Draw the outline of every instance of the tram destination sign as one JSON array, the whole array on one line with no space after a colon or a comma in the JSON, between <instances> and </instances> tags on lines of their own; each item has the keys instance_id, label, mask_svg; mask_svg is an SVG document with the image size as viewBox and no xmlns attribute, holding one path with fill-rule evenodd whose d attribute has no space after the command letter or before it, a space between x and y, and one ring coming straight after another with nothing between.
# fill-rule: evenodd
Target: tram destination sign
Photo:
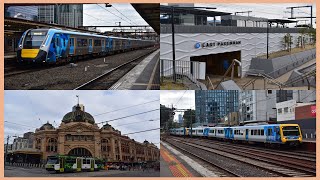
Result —
<instances>
[{"instance_id":1,"label":"tram destination sign","mask_svg":"<svg viewBox=\"0 0 320 180\"><path fill-rule=\"evenodd\" d=\"M197 42L194 47L197 49L202 48L212 47L219 46L219 47L224 46L237 45L241 44L241 41L221 41L216 42L205 42L203 43Z\"/></svg>"}]
</instances>

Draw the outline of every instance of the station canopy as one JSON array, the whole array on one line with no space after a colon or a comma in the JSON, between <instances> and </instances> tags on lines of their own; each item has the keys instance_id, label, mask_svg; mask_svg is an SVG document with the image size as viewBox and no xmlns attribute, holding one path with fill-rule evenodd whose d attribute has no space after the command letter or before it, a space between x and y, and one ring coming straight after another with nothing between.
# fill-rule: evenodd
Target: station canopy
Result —
<instances>
[{"instance_id":1,"label":"station canopy","mask_svg":"<svg viewBox=\"0 0 320 180\"><path fill-rule=\"evenodd\" d=\"M194 7L196 8L190 7L185 7L171 6L167 6L161 5L160 8L161 13L166 13L170 14L172 11L172 7L174 8L174 12L177 13L183 14L187 14L202 15L210 17L220 16L231 15L232 13L225 12L213 11L209 10L205 10L205 7L200 9L198 8L200 7Z\"/></svg>"},{"instance_id":2,"label":"station canopy","mask_svg":"<svg viewBox=\"0 0 320 180\"><path fill-rule=\"evenodd\" d=\"M284 19L268 19L268 22L275 23L285 24L286 23L296 23L297 21L290 20Z\"/></svg>"},{"instance_id":3,"label":"station canopy","mask_svg":"<svg viewBox=\"0 0 320 180\"><path fill-rule=\"evenodd\" d=\"M160 13L159 4L157 3L152 3L148 4L144 3L131 3L131 4L140 15L153 29L157 34L160 34L160 18L159 20Z\"/></svg>"}]
</instances>

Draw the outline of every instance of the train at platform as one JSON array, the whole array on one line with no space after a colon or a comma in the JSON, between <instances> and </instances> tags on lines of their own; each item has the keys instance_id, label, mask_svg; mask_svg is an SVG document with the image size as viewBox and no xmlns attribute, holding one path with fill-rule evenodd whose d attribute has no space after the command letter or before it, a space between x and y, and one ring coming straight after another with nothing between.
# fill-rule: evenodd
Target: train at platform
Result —
<instances>
[{"instance_id":1,"label":"train at platform","mask_svg":"<svg viewBox=\"0 0 320 180\"><path fill-rule=\"evenodd\" d=\"M100 57L112 54L130 51L154 46L157 42L154 40L146 40L129 38L125 38L108 36L65 30L56 29L50 28L52 29L30 29L24 32L18 44L17 57L17 61L20 63L36 63L57 64L61 62L71 62L83 57L93 56L94 57Z\"/></svg>"},{"instance_id":2,"label":"train at platform","mask_svg":"<svg viewBox=\"0 0 320 180\"><path fill-rule=\"evenodd\" d=\"M170 129L170 135L183 136L202 137L209 138L213 138L230 141L252 143L258 143L273 144L282 145L297 146L302 143L302 135L300 127L298 124L270 124L266 125L241 126L227 127L208 127L186 128L176 128Z\"/></svg>"},{"instance_id":3,"label":"train at platform","mask_svg":"<svg viewBox=\"0 0 320 180\"><path fill-rule=\"evenodd\" d=\"M72 172L91 171L98 171L104 169L104 162L101 160L96 158L88 157L80 157L61 155L57 155L55 156L48 156L47 161L45 168L47 171L59 173L66 172Z\"/></svg>"}]
</instances>

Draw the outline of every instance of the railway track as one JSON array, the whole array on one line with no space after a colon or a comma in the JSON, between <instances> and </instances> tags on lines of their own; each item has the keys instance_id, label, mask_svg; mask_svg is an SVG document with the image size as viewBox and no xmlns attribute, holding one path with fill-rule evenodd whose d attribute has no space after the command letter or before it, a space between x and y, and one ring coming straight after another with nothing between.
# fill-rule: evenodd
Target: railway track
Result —
<instances>
[{"instance_id":1,"label":"railway track","mask_svg":"<svg viewBox=\"0 0 320 180\"><path fill-rule=\"evenodd\" d=\"M139 62L143 60L143 58L147 56L156 50L156 49L157 48L153 49L147 53L142 55L122 64L115 67L92 79L89 81L73 89L75 90L79 90L98 89L108 89L116 82L139 63Z\"/></svg>"},{"instance_id":2,"label":"railway track","mask_svg":"<svg viewBox=\"0 0 320 180\"><path fill-rule=\"evenodd\" d=\"M284 157L297 159L302 160L310 161L312 162L316 162L315 155L305 154L301 154L301 151L300 153L288 151L279 150L275 150L270 148L264 148L252 146L248 146L239 144L234 144L226 142L221 142L213 140L207 139L199 139L200 142L203 142L213 144L230 147L231 148L235 148L239 149L266 153L272 155L280 155Z\"/></svg>"},{"instance_id":3,"label":"railway track","mask_svg":"<svg viewBox=\"0 0 320 180\"><path fill-rule=\"evenodd\" d=\"M298 166L296 161L294 164L292 161L288 163L280 162L281 157L280 156L275 159L268 159L264 154L263 158L261 153L255 153L245 150L241 150L234 147L231 149L226 148L222 146L218 146L214 147L207 144L201 144L201 142L187 142L180 139L168 138L167 142L176 147L183 146L186 151L190 151L194 153L198 153L198 156L205 158L209 155L207 154L216 155L233 160L239 162L244 165L250 165L256 167L261 170L266 171L271 173L270 176L291 177L310 177L315 176L315 168L307 168L306 166L302 168L299 164Z\"/></svg>"},{"instance_id":4,"label":"railway track","mask_svg":"<svg viewBox=\"0 0 320 180\"><path fill-rule=\"evenodd\" d=\"M297 170L303 171L306 173L315 174L316 172L316 166L315 159L302 159L298 157L285 155L280 153L257 150L249 148L242 148L235 145L224 145L222 148L221 145L218 146L208 142L202 142L191 140L191 142L189 140L188 142L192 143L196 144L200 146L217 149L218 150L225 150L225 152L233 153L239 155L241 155L245 157L251 157L260 161L265 161L263 162L271 163L290 168ZM237 149L236 153L234 153L233 149Z\"/></svg>"},{"instance_id":5,"label":"railway track","mask_svg":"<svg viewBox=\"0 0 320 180\"><path fill-rule=\"evenodd\" d=\"M288 151L281 149L274 149L266 147L257 146L253 144L241 144L239 143L235 146L238 148L247 148L259 150L271 152L280 153L287 155L299 156L300 159L313 159L315 162L316 155L314 152L302 151L296 150ZM209 138L211 139L200 138L202 137L197 137L189 138L191 137L186 137L186 139L197 139L200 141L206 141L212 143L223 145L234 145L234 143L226 142L227 141L222 141L215 139Z\"/></svg>"},{"instance_id":6,"label":"railway track","mask_svg":"<svg viewBox=\"0 0 320 180\"><path fill-rule=\"evenodd\" d=\"M169 142L166 143L169 143L171 147L172 146L186 154L203 162L204 162L209 165L214 167L215 171L213 172L216 174L220 177L240 177L242 176L238 174L233 172L232 171L227 169L221 168L220 164L214 162L209 160L206 158L200 156L195 153L191 152L184 148L176 145Z\"/></svg>"}]
</instances>

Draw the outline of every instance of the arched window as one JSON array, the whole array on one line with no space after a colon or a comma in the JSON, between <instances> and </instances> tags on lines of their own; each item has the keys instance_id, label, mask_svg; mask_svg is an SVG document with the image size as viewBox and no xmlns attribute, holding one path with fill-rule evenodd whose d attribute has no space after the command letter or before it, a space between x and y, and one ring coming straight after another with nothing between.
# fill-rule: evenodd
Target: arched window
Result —
<instances>
[{"instance_id":1,"label":"arched window","mask_svg":"<svg viewBox=\"0 0 320 180\"><path fill-rule=\"evenodd\" d=\"M57 152L57 139L53 138L51 138L48 140L47 147L47 152Z\"/></svg>"}]
</instances>

